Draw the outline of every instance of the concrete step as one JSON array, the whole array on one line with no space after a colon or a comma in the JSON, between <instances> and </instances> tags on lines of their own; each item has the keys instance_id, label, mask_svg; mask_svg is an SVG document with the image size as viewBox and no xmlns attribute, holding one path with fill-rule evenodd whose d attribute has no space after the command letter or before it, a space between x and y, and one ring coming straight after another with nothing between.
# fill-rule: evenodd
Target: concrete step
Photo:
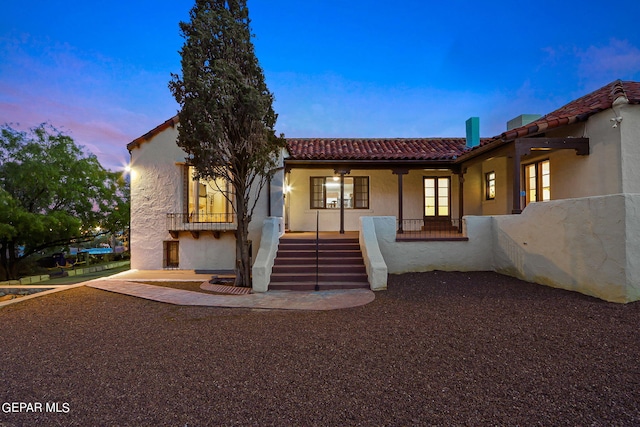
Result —
<instances>
[{"instance_id":1,"label":"concrete step","mask_svg":"<svg viewBox=\"0 0 640 427\"><path fill-rule=\"evenodd\" d=\"M282 290L305 291L311 291L315 290L315 282L276 282L269 285L269 290ZM329 290L352 289L369 289L369 283L349 282L318 282L319 290Z\"/></svg>"},{"instance_id":2,"label":"concrete step","mask_svg":"<svg viewBox=\"0 0 640 427\"><path fill-rule=\"evenodd\" d=\"M362 255L360 250L324 250L322 249L318 251L318 258L333 258L356 257L361 257ZM297 250L279 249L277 253L277 258L316 258L316 250Z\"/></svg>"},{"instance_id":3,"label":"concrete step","mask_svg":"<svg viewBox=\"0 0 640 427\"><path fill-rule=\"evenodd\" d=\"M364 263L362 256L357 256L333 258L323 257L318 259L318 265L358 265ZM312 265L315 269L315 255L312 257L283 257L277 256L274 262L274 265Z\"/></svg>"},{"instance_id":4,"label":"concrete step","mask_svg":"<svg viewBox=\"0 0 640 427\"><path fill-rule=\"evenodd\" d=\"M326 273L335 274L343 273L346 274L366 274L366 269L363 263L359 264L338 264L334 265L322 264L318 264L318 271L321 275ZM272 273L281 274L298 274L311 273L315 274L316 266L315 264L281 265L274 265Z\"/></svg>"},{"instance_id":5,"label":"concrete step","mask_svg":"<svg viewBox=\"0 0 640 427\"><path fill-rule=\"evenodd\" d=\"M301 243L307 243L305 244L311 243L315 244L316 240L315 238L287 238L286 235L280 239L280 243L290 244ZM318 240L321 243L359 243L359 238L322 238Z\"/></svg>"},{"instance_id":6,"label":"concrete step","mask_svg":"<svg viewBox=\"0 0 640 427\"><path fill-rule=\"evenodd\" d=\"M358 243L327 243L322 242L317 245L319 250L360 250L360 247ZM308 250L316 251L316 243L286 243L280 242L279 246L279 250L303 250L310 251Z\"/></svg>"},{"instance_id":7,"label":"concrete step","mask_svg":"<svg viewBox=\"0 0 640 427\"><path fill-rule=\"evenodd\" d=\"M319 273L317 276L318 281L325 282L361 282L368 283L368 278L366 274L360 273L346 273L342 272L340 273ZM309 282L311 281L315 282L316 278L316 271L311 272L285 273L271 273L271 283L280 282ZM268 286L271 290L271 285Z\"/></svg>"}]
</instances>

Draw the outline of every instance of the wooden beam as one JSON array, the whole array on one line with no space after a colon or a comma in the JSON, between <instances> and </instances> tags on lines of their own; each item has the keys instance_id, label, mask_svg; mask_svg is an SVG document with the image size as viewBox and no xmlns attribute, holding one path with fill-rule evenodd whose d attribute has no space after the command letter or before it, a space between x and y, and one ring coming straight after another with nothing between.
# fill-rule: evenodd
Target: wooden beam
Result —
<instances>
[{"instance_id":1,"label":"wooden beam","mask_svg":"<svg viewBox=\"0 0 640 427\"><path fill-rule=\"evenodd\" d=\"M540 151L562 149L575 149L577 155L589 155L589 138L580 137L578 138L569 137L563 138L521 138L514 140L518 150L524 155L530 155L532 151Z\"/></svg>"},{"instance_id":2,"label":"wooden beam","mask_svg":"<svg viewBox=\"0 0 640 427\"><path fill-rule=\"evenodd\" d=\"M529 155L536 151L547 151L565 149L574 149L577 155L589 155L589 138L577 137L570 137L550 138L540 137L538 138L519 138L514 141L513 156L513 214L518 214L522 212L522 192L521 185L522 177L521 162L523 157Z\"/></svg>"},{"instance_id":3,"label":"wooden beam","mask_svg":"<svg viewBox=\"0 0 640 427\"><path fill-rule=\"evenodd\" d=\"M179 231L175 230L170 230L169 232L172 238L175 239L179 238Z\"/></svg>"}]
</instances>

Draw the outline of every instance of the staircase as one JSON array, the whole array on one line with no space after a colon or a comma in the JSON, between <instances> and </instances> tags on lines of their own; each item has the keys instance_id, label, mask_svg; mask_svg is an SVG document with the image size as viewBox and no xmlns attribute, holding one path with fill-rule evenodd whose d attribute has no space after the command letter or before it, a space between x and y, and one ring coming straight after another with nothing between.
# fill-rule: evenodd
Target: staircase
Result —
<instances>
[{"instance_id":1,"label":"staircase","mask_svg":"<svg viewBox=\"0 0 640 427\"><path fill-rule=\"evenodd\" d=\"M350 238L321 236L318 245L318 270L317 274L319 290L370 288L357 236ZM315 233L305 233L305 236L297 235L289 236L285 234L280 240L277 256L274 263L269 286L269 290L314 290L316 283L316 244Z\"/></svg>"}]
</instances>

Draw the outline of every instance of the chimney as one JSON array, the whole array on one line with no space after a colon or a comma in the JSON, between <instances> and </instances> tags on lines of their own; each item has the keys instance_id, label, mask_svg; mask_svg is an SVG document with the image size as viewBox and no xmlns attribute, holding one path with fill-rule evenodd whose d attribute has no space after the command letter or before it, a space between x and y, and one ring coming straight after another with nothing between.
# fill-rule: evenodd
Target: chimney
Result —
<instances>
[{"instance_id":1,"label":"chimney","mask_svg":"<svg viewBox=\"0 0 640 427\"><path fill-rule=\"evenodd\" d=\"M508 121L507 124L507 131L521 127L526 125L535 121L542 116L538 114L523 114Z\"/></svg>"},{"instance_id":2,"label":"chimney","mask_svg":"<svg viewBox=\"0 0 640 427\"><path fill-rule=\"evenodd\" d=\"M467 148L477 147L480 145L479 122L479 117L470 117L466 122L466 144Z\"/></svg>"}]
</instances>

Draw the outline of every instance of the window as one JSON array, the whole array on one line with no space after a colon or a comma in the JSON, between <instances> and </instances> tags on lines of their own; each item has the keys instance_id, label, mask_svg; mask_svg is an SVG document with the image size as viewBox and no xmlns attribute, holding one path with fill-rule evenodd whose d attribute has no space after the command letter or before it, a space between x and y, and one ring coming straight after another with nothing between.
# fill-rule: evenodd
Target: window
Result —
<instances>
[{"instance_id":1,"label":"window","mask_svg":"<svg viewBox=\"0 0 640 427\"><path fill-rule=\"evenodd\" d=\"M219 223L232 222L232 208L229 201L226 196L231 196L231 185L221 177L213 180L201 180L194 178L195 174L195 167L189 166L187 171L185 191L187 196L186 201L188 218L188 222L196 222Z\"/></svg>"},{"instance_id":2,"label":"window","mask_svg":"<svg viewBox=\"0 0 640 427\"><path fill-rule=\"evenodd\" d=\"M179 241L163 241L163 268L178 268L179 264Z\"/></svg>"},{"instance_id":3,"label":"window","mask_svg":"<svg viewBox=\"0 0 640 427\"><path fill-rule=\"evenodd\" d=\"M340 176L334 176L332 177L311 177L310 184L310 203L311 209L339 209L341 205L340 196ZM345 209L369 209L369 177L344 177L344 200L342 204Z\"/></svg>"},{"instance_id":4,"label":"window","mask_svg":"<svg viewBox=\"0 0 640 427\"><path fill-rule=\"evenodd\" d=\"M485 174L485 194L486 200L494 200L496 195L496 175L494 171Z\"/></svg>"},{"instance_id":5,"label":"window","mask_svg":"<svg viewBox=\"0 0 640 427\"><path fill-rule=\"evenodd\" d=\"M525 184L525 194L526 204L538 201L547 201L551 199L550 186L550 164L549 159L524 166Z\"/></svg>"}]
</instances>

